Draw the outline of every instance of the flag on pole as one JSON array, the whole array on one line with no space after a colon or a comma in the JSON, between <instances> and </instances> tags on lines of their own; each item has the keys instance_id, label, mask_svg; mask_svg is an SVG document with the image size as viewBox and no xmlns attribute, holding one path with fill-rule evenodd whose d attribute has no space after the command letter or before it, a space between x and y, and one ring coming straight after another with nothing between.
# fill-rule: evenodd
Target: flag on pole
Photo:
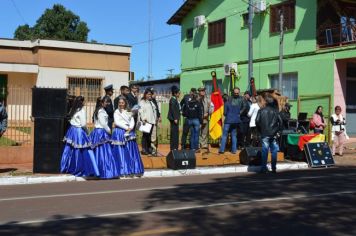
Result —
<instances>
[{"instance_id":1,"label":"flag on pole","mask_svg":"<svg viewBox=\"0 0 356 236\"><path fill-rule=\"evenodd\" d=\"M214 71L211 73L213 81L213 86L214 90L211 95L211 101L214 105L214 110L211 116L210 121L209 129L209 133L212 139L216 140L222 136L222 121L224 110L224 105L221 94L216 82L216 72Z\"/></svg>"}]
</instances>

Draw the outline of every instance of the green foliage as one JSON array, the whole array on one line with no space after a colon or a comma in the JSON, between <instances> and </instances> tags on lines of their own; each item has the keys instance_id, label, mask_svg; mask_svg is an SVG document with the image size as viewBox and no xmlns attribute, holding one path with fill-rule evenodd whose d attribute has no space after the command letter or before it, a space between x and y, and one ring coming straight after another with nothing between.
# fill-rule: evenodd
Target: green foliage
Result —
<instances>
[{"instance_id":1,"label":"green foliage","mask_svg":"<svg viewBox=\"0 0 356 236\"><path fill-rule=\"evenodd\" d=\"M63 6L59 4L55 4L52 9L46 9L42 16L37 20L36 24L32 27L26 24L24 25L20 25L16 30L14 34L14 38L21 40L46 39L58 40L77 41L87 41L87 37L90 30L85 22L81 21L79 16L74 14L72 11L68 10Z\"/></svg>"}]
</instances>

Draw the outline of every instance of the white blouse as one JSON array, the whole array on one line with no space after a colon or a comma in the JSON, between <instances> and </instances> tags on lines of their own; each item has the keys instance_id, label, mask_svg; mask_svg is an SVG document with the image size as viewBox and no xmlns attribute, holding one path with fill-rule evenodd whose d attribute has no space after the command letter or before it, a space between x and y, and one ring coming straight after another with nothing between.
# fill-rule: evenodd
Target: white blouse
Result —
<instances>
[{"instance_id":1,"label":"white blouse","mask_svg":"<svg viewBox=\"0 0 356 236\"><path fill-rule=\"evenodd\" d=\"M97 119L95 119L94 124L95 128L101 128L105 129L109 134L111 130L108 125L108 115L106 111L102 108L98 110Z\"/></svg>"},{"instance_id":2,"label":"white blouse","mask_svg":"<svg viewBox=\"0 0 356 236\"><path fill-rule=\"evenodd\" d=\"M70 124L75 127L86 127L86 112L83 107L82 109L76 112L73 116L70 121Z\"/></svg>"},{"instance_id":3,"label":"white blouse","mask_svg":"<svg viewBox=\"0 0 356 236\"><path fill-rule=\"evenodd\" d=\"M260 110L260 108L258 104L259 103L253 103L250 108L248 114L249 117L251 117L249 126L252 127L256 127L256 123L255 123L258 111Z\"/></svg>"},{"instance_id":4,"label":"white blouse","mask_svg":"<svg viewBox=\"0 0 356 236\"><path fill-rule=\"evenodd\" d=\"M114 120L115 126L121 128L125 130L128 130L128 128L133 129L135 124L134 119L132 116L132 113L127 111L127 110L120 111L119 109L116 109L114 113Z\"/></svg>"}]
</instances>

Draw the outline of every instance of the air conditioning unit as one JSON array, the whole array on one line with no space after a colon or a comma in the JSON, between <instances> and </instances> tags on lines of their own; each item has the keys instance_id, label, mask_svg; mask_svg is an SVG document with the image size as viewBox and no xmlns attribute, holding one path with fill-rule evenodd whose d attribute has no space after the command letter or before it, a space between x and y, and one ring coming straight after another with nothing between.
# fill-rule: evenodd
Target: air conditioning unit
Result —
<instances>
[{"instance_id":1,"label":"air conditioning unit","mask_svg":"<svg viewBox=\"0 0 356 236\"><path fill-rule=\"evenodd\" d=\"M205 25L206 21L206 19L204 15L200 15L195 17L194 18L194 27L197 28L198 28Z\"/></svg>"},{"instance_id":2,"label":"air conditioning unit","mask_svg":"<svg viewBox=\"0 0 356 236\"><path fill-rule=\"evenodd\" d=\"M260 13L266 11L267 7L266 2L265 0L257 0L254 4L254 12L256 13Z\"/></svg>"},{"instance_id":3,"label":"air conditioning unit","mask_svg":"<svg viewBox=\"0 0 356 236\"><path fill-rule=\"evenodd\" d=\"M238 73L238 67L237 63L225 63L224 66L224 72L225 76L230 76L230 72L232 68L233 69L235 70L235 74L237 77Z\"/></svg>"}]
</instances>

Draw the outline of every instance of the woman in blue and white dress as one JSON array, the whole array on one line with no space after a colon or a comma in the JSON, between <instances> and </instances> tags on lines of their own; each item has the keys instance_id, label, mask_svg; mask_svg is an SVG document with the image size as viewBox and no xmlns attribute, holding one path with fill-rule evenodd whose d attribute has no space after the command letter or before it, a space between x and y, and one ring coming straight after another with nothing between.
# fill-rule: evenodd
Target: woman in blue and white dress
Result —
<instances>
[{"instance_id":1,"label":"woman in blue and white dress","mask_svg":"<svg viewBox=\"0 0 356 236\"><path fill-rule=\"evenodd\" d=\"M108 125L108 115L105 110L105 107L109 105L109 100L106 96L102 98L98 98L96 108L94 112L93 117L95 129L91 133L89 137L91 142L100 175L99 177L105 179L117 178L120 175L118 166L119 164L112 154L111 145L111 139L110 135L111 131Z\"/></svg>"},{"instance_id":2,"label":"woman in blue and white dress","mask_svg":"<svg viewBox=\"0 0 356 236\"><path fill-rule=\"evenodd\" d=\"M69 111L70 123L71 125L66 134L64 138L65 145L61 161L61 173L67 173L72 174L78 176L99 176L99 171L95 159L94 154L91 148L90 142L86 132L86 112L84 108L84 97L79 96L75 98L72 109Z\"/></svg>"},{"instance_id":3,"label":"woman in blue and white dress","mask_svg":"<svg viewBox=\"0 0 356 236\"><path fill-rule=\"evenodd\" d=\"M136 138L134 126L135 126L134 118L131 112L127 111L127 101L124 97L120 97L118 104L119 108L115 111L114 116L115 125L116 127L113 133L113 142L114 154L116 158L120 158L121 162L121 170L125 171L129 175L133 175L140 176L144 174L144 169L139 150L136 142ZM122 144L118 147L114 144Z\"/></svg>"}]
</instances>

